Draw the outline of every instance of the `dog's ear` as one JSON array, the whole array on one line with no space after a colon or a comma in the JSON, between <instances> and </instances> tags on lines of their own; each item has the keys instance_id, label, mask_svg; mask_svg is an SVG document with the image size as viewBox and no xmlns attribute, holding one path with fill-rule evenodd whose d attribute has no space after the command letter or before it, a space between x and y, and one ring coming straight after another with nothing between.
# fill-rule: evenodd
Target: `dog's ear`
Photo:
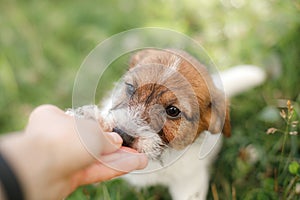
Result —
<instances>
[{"instance_id":1,"label":"dog's ear","mask_svg":"<svg viewBox=\"0 0 300 200\"><path fill-rule=\"evenodd\" d=\"M139 64L141 61L142 60L149 55L149 50L141 50L143 51L139 51L133 54L130 59L129 64L129 68L132 68L136 66L138 62Z\"/></svg>"},{"instance_id":2,"label":"dog's ear","mask_svg":"<svg viewBox=\"0 0 300 200\"><path fill-rule=\"evenodd\" d=\"M230 137L231 135L231 131L230 116L230 112L229 105L227 102L226 105L224 106L226 106L225 110L226 114L225 112L225 117L223 127L222 132L226 137Z\"/></svg>"},{"instance_id":3,"label":"dog's ear","mask_svg":"<svg viewBox=\"0 0 300 200\"><path fill-rule=\"evenodd\" d=\"M133 54L130 59L129 64L129 68L131 68L135 67L138 63L141 64L142 64L144 60L150 56L155 58L159 56L161 54L161 50L153 49L143 49L145 50L141 50Z\"/></svg>"},{"instance_id":4,"label":"dog's ear","mask_svg":"<svg viewBox=\"0 0 300 200\"><path fill-rule=\"evenodd\" d=\"M212 133L220 133L222 132L226 137L230 137L231 133L230 117L229 104L227 99L224 100L225 96L226 95L222 94L218 93L216 98L212 98L211 107L211 119L210 123L212 123L212 127L211 125L210 128L212 130L208 130Z\"/></svg>"}]
</instances>

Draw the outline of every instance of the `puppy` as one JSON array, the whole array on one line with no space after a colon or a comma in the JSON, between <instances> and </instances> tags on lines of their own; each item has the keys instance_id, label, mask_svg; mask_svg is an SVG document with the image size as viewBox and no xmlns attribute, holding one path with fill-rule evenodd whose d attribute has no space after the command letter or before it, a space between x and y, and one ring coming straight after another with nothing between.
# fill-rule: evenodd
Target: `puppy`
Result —
<instances>
[{"instance_id":1,"label":"puppy","mask_svg":"<svg viewBox=\"0 0 300 200\"><path fill-rule=\"evenodd\" d=\"M168 185L171 196L175 200L186 200L197 199L201 200L206 198L209 182L209 169L221 146L221 136L212 141L204 140L206 136L213 137L214 133L218 137L222 132L226 137L230 137L230 122L228 101L219 86L220 85L208 72L207 68L186 52L170 49L161 50L155 49L147 49L137 52L131 57L129 69L110 97L105 101L104 106L98 111L98 107L90 106L83 107L71 112L86 116L90 116L96 110L97 118L106 131L115 131L123 138L123 144L147 155L150 161L145 173L152 171L152 173L127 174L124 178L138 187L156 184ZM199 151L204 147L207 153L201 157ZM247 85L244 89L249 88L251 84Z\"/></svg>"}]
</instances>

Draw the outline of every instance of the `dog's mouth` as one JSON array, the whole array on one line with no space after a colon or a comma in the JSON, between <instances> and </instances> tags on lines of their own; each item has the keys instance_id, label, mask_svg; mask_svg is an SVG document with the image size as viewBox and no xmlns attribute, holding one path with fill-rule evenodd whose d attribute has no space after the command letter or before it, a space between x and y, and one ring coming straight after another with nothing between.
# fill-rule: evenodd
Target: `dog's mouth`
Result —
<instances>
[{"instance_id":1,"label":"dog's mouth","mask_svg":"<svg viewBox=\"0 0 300 200\"><path fill-rule=\"evenodd\" d=\"M114 127L112 131L118 133L121 137L123 140L122 146L129 147L133 148L132 147L135 140L135 137L132 136L127 133L119 128L118 127Z\"/></svg>"},{"instance_id":2,"label":"dog's mouth","mask_svg":"<svg viewBox=\"0 0 300 200\"><path fill-rule=\"evenodd\" d=\"M135 137L131 135L122 129L118 127L114 127L111 131L118 133L121 137L123 140L122 146L132 148L136 150L140 153L145 153L148 157L149 159L153 160L157 160L162 164L161 156L167 145L158 135L150 137L148 136L139 136Z\"/></svg>"}]
</instances>

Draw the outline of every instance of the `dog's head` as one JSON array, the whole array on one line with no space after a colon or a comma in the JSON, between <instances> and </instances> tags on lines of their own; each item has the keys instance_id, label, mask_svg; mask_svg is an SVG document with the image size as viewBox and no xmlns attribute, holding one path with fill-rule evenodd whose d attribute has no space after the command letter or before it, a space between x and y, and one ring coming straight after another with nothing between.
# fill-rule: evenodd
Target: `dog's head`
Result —
<instances>
[{"instance_id":1,"label":"dog's head","mask_svg":"<svg viewBox=\"0 0 300 200\"><path fill-rule=\"evenodd\" d=\"M208 130L212 133L218 133L223 132L225 136L230 136L230 128L228 107L225 101L223 93L216 88L206 68L190 55L184 52L176 50L164 50L148 49L137 52L133 55L130 62L130 67L128 71L124 76L121 83L118 85L112 98L112 106L109 112L107 119L113 131L119 133L123 139L123 145L131 147L140 152L146 153L151 159L159 159L165 148L170 147L176 149L182 149L192 143L202 131Z\"/></svg>"}]
</instances>

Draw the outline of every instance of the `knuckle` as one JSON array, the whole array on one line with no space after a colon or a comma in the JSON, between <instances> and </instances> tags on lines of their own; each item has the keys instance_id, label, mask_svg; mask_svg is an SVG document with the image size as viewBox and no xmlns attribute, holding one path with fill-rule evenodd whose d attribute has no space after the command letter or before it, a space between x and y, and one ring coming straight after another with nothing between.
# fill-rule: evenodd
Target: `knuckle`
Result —
<instances>
[{"instance_id":1,"label":"knuckle","mask_svg":"<svg viewBox=\"0 0 300 200\"><path fill-rule=\"evenodd\" d=\"M31 120L40 119L46 117L50 115L62 113L61 114L64 112L62 111L57 107L53 105L46 104L44 105L39 106L33 110L30 116L30 122Z\"/></svg>"}]
</instances>

